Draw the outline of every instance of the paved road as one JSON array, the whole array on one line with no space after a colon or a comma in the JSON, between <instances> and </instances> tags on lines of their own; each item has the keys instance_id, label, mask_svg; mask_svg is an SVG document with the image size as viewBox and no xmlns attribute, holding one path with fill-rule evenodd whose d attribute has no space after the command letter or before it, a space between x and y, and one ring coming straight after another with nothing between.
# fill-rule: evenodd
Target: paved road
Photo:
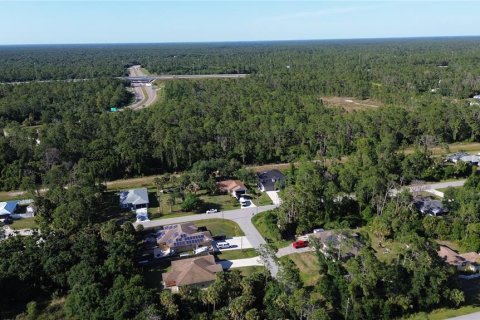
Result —
<instances>
[{"instance_id":1,"label":"paved road","mask_svg":"<svg viewBox=\"0 0 480 320\"><path fill-rule=\"evenodd\" d=\"M452 318L448 318L448 320L479 320L480 318L480 312L475 312L477 313L473 313L457 317Z\"/></svg>"},{"instance_id":2,"label":"paved road","mask_svg":"<svg viewBox=\"0 0 480 320\"><path fill-rule=\"evenodd\" d=\"M278 206L273 205L261 206L254 208L246 208L214 213L212 214L200 214L180 217L147 221L135 223L135 225L142 224L146 230L147 229L164 225L209 219L214 218L224 218L236 222L242 230L253 248L257 248L267 243L266 242L251 221L251 219L255 213L258 213L271 210ZM275 262L270 261L271 266L270 273L275 277L278 272L278 266Z\"/></svg>"},{"instance_id":3,"label":"paved road","mask_svg":"<svg viewBox=\"0 0 480 320\"><path fill-rule=\"evenodd\" d=\"M142 97L130 105L126 107L135 111L143 109L148 107L155 102L157 97L157 93L152 84L146 85L148 84L137 84L133 88L137 96ZM129 76L136 77L142 77L146 76L141 69L142 68L138 65L128 68Z\"/></svg>"},{"instance_id":4,"label":"paved road","mask_svg":"<svg viewBox=\"0 0 480 320\"><path fill-rule=\"evenodd\" d=\"M226 79L245 78L249 74L210 74L188 75L156 75L130 74L129 77L121 77L122 79L131 80L136 80L134 79L149 81L158 80L165 81L169 80L186 79ZM135 67L141 67L137 66L132 66ZM143 78L145 79L138 79Z\"/></svg>"}]
</instances>

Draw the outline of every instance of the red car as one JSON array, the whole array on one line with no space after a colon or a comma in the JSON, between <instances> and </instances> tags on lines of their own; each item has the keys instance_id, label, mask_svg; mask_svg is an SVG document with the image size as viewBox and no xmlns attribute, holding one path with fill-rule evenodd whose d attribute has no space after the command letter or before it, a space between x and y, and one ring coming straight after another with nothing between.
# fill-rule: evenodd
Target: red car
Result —
<instances>
[{"instance_id":1,"label":"red car","mask_svg":"<svg viewBox=\"0 0 480 320\"><path fill-rule=\"evenodd\" d=\"M308 247L308 241L300 240L297 241L293 243L293 247L296 249L301 248Z\"/></svg>"}]
</instances>

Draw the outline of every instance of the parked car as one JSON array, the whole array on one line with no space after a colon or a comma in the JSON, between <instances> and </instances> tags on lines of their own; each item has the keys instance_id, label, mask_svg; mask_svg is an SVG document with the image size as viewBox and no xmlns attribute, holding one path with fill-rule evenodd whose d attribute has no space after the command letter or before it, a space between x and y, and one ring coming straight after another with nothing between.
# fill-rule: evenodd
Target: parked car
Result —
<instances>
[{"instance_id":1,"label":"parked car","mask_svg":"<svg viewBox=\"0 0 480 320\"><path fill-rule=\"evenodd\" d=\"M222 242L217 242L217 244L216 244L218 249L226 249L231 248L231 247L230 243L229 243L225 241L220 241Z\"/></svg>"},{"instance_id":2,"label":"parked car","mask_svg":"<svg viewBox=\"0 0 480 320\"><path fill-rule=\"evenodd\" d=\"M308 241L300 240L293 242L293 247L296 249L307 247L308 247L309 244Z\"/></svg>"},{"instance_id":3,"label":"parked car","mask_svg":"<svg viewBox=\"0 0 480 320\"><path fill-rule=\"evenodd\" d=\"M210 209L206 211L206 215L207 214L217 213L219 211L216 209Z\"/></svg>"}]
</instances>

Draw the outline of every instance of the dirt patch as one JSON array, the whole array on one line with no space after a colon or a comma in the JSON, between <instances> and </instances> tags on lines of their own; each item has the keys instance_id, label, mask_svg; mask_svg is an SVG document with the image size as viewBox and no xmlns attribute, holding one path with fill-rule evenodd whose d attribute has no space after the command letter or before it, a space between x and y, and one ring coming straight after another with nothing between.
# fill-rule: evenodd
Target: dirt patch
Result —
<instances>
[{"instance_id":1,"label":"dirt patch","mask_svg":"<svg viewBox=\"0 0 480 320\"><path fill-rule=\"evenodd\" d=\"M362 111L379 108L384 105L374 100L368 99L362 100L351 97L322 97L321 99L324 105L327 107L343 108L345 111L349 112L358 111Z\"/></svg>"}]
</instances>

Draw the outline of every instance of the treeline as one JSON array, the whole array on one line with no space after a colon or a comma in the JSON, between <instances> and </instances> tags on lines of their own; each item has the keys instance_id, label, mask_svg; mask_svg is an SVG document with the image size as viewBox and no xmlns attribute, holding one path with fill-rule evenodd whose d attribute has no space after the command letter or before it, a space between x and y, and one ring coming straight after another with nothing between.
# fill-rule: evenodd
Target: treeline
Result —
<instances>
[{"instance_id":1,"label":"treeline","mask_svg":"<svg viewBox=\"0 0 480 320\"><path fill-rule=\"evenodd\" d=\"M68 114L77 115L81 113L86 114L94 114L107 111L111 107L121 107L126 105L132 98L132 94L125 90L126 83L113 79L103 78L86 81L74 82L56 82L38 83L34 82L26 84L16 85L0 85L0 126L13 122L23 123L30 125L41 123L49 123L61 120L63 116Z\"/></svg>"},{"instance_id":2,"label":"treeline","mask_svg":"<svg viewBox=\"0 0 480 320\"><path fill-rule=\"evenodd\" d=\"M271 80L271 85L300 89L302 93L325 95L353 96L359 98L374 98L387 103L409 103L412 95L430 94L463 99L480 92L480 63L478 59L478 38L451 38L445 39L368 40L273 42L194 44L97 45L4 47L0 49L0 81L6 82L32 80L96 78L106 76L110 77L126 75L126 68L134 64L141 64L153 73L169 74L249 73L261 75Z\"/></svg>"},{"instance_id":3,"label":"treeline","mask_svg":"<svg viewBox=\"0 0 480 320\"><path fill-rule=\"evenodd\" d=\"M425 105L412 111L399 107L388 107L357 113L345 113L339 110L325 107L319 99L297 95L292 91L270 88L258 77L245 80L223 81L175 81L166 85L165 101L156 107L140 112L127 111L118 113L96 112L107 109L112 103L123 104L124 91L120 91L122 85L103 87L95 96L95 103L91 95L78 95L75 89L96 84L88 82L71 84L71 90L59 91L58 101L66 101L65 105L59 103L59 113L45 118L52 123L28 131L12 121L5 126L6 136L0 137L0 145L3 151L0 155L1 172L0 189L16 189L33 176L36 184L64 183L69 180L68 175L76 166L88 166L100 181L124 177L188 169L197 161L214 158L235 159L242 164L288 162L301 158L336 158L353 153L358 149L357 140L367 137L372 145L388 140L388 147L394 152L412 144L422 148L456 141L478 141L480 133L477 108L459 108L455 105L441 102ZM27 96L24 101L43 101L40 97ZM439 179L442 175L435 175L430 180ZM71 91L73 96L60 97ZM409 173L409 179L420 177ZM64 109L71 102L72 109ZM51 104L46 110L53 108Z\"/></svg>"}]
</instances>

